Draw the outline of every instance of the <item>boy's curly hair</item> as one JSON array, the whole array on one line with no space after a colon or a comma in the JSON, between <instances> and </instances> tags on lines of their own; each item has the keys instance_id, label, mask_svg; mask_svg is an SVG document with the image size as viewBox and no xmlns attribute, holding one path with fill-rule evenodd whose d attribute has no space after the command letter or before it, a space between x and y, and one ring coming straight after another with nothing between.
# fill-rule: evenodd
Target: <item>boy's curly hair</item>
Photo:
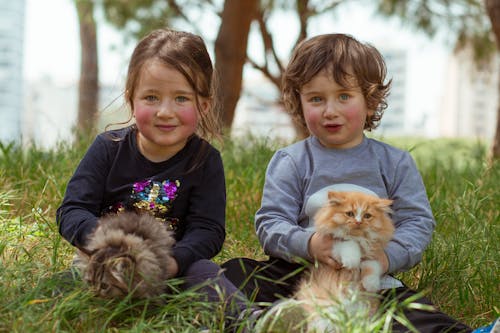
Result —
<instances>
[{"instance_id":1,"label":"boy's curly hair","mask_svg":"<svg viewBox=\"0 0 500 333\"><path fill-rule=\"evenodd\" d=\"M345 87L359 86L365 99L368 109L374 110L374 114L366 118L365 129L370 131L378 126L384 111L387 107L386 97L387 98L392 80L384 84L387 72L385 62L379 51L374 47L368 44L363 44L351 36L344 34L323 34L303 41L297 45L293 52L289 63L283 75L282 82L282 101L287 111L302 125L306 127L303 111L300 100L300 89L322 70L328 71L334 81Z\"/></svg>"}]
</instances>

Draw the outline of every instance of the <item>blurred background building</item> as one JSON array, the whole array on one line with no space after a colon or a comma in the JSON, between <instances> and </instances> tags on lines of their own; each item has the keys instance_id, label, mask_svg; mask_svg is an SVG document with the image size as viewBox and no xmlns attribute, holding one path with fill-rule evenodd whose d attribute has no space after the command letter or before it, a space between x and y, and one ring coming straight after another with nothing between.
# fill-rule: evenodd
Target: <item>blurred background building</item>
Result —
<instances>
[{"instance_id":1,"label":"blurred background building","mask_svg":"<svg viewBox=\"0 0 500 333\"><path fill-rule=\"evenodd\" d=\"M426 69L424 82L415 83L415 54L389 38L383 38L374 45L382 52L387 64L388 76L393 81L387 109L380 126L374 135L390 136L465 137L490 141L494 138L497 114L499 58L491 66L479 68L475 65L471 52L467 51L449 55L437 73ZM49 75L27 81L23 79L23 47L26 0L0 0L0 141L21 140L26 143L33 142L42 147L51 147L58 141L71 139L76 120L78 100L78 79L63 82L53 80ZM279 94L275 86L258 74L250 74L246 68L244 86L236 111L232 132L236 135L250 134L290 140L294 138L294 129L289 117L277 101ZM126 120L121 92L124 81L121 75L114 80L115 85L109 85L101 82L100 103L99 107L104 116L100 124L100 130L106 124ZM437 96L419 92L422 87L439 82ZM123 66L126 69L126 60Z\"/></svg>"},{"instance_id":2,"label":"blurred background building","mask_svg":"<svg viewBox=\"0 0 500 333\"><path fill-rule=\"evenodd\" d=\"M9 0L0 0L0 141L20 140L21 132L22 117L24 109L23 88L23 49L25 0L19 0L13 1Z\"/></svg>"},{"instance_id":3,"label":"blurred background building","mask_svg":"<svg viewBox=\"0 0 500 333\"><path fill-rule=\"evenodd\" d=\"M498 74L500 70L500 60L497 56L492 63L479 66L473 62L472 50L466 49L451 57L449 62L444 96L440 113L440 135L450 137L464 137L492 139L495 134L497 111L499 100L498 95L499 89Z\"/></svg>"}]
</instances>

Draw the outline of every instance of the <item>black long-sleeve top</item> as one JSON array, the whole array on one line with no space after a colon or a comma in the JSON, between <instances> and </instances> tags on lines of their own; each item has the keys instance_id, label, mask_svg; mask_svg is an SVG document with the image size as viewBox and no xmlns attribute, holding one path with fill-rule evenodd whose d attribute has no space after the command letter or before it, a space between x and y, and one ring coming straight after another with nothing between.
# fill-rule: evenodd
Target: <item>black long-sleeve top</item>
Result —
<instances>
[{"instance_id":1,"label":"black long-sleeve top","mask_svg":"<svg viewBox=\"0 0 500 333\"><path fill-rule=\"evenodd\" d=\"M191 137L183 149L166 161L158 163L149 161L137 150L136 131L134 127L99 134L84 156L68 184L62 205L58 208L56 217L60 234L73 245L80 248L85 247L88 237L95 228L99 217L110 212L118 212L122 210L133 210L150 213L159 218L173 231L177 242L172 250L179 267L180 277L195 260L212 258L221 250L225 237L225 210L226 198L224 172L220 153L206 141L196 136Z\"/></svg>"}]
</instances>

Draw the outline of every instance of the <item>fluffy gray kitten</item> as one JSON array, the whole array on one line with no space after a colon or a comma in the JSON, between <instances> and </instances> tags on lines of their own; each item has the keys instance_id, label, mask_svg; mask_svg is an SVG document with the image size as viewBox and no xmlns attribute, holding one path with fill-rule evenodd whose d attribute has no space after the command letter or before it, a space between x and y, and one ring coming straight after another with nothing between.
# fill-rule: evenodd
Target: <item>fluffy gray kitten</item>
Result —
<instances>
[{"instance_id":1,"label":"fluffy gray kitten","mask_svg":"<svg viewBox=\"0 0 500 333\"><path fill-rule=\"evenodd\" d=\"M83 279L94 291L98 296L106 298L119 298L131 294L133 298L148 298L157 296L165 292L165 281L173 276L171 249L175 242L171 232L167 231L165 225L149 214L138 214L134 212L121 212L117 214L110 214L100 218L96 229L91 236L86 248L77 251L75 264L81 271Z\"/></svg>"}]
</instances>

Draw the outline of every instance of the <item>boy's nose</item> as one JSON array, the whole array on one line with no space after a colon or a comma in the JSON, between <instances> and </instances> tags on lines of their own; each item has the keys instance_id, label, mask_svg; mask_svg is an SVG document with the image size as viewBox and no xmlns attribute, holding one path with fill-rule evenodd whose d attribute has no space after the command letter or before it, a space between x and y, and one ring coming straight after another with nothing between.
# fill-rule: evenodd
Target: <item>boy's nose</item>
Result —
<instances>
[{"instance_id":1,"label":"boy's nose","mask_svg":"<svg viewBox=\"0 0 500 333\"><path fill-rule=\"evenodd\" d=\"M325 106L325 111L324 109L323 115L326 117L331 116L329 117L336 115L337 110L334 102L327 102Z\"/></svg>"}]
</instances>

